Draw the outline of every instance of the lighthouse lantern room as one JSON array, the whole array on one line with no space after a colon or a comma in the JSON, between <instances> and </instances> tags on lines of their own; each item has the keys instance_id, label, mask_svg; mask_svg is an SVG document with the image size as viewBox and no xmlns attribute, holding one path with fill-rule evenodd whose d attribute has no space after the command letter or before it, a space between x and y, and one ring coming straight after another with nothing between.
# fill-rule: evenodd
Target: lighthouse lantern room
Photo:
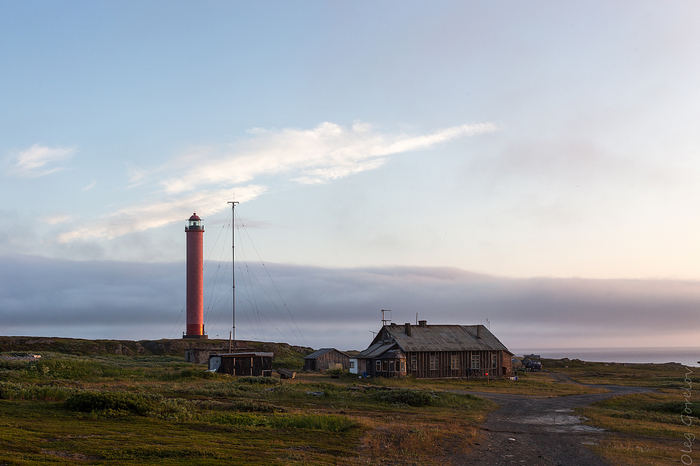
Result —
<instances>
[{"instance_id":1,"label":"lighthouse lantern room","mask_svg":"<svg viewBox=\"0 0 700 466\"><path fill-rule=\"evenodd\" d=\"M186 286L187 298L186 333L182 338L208 339L204 332L203 311L203 238L204 228L200 217L194 212L189 219L188 224L185 228L187 243L187 267Z\"/></svg>"}]
</instances>

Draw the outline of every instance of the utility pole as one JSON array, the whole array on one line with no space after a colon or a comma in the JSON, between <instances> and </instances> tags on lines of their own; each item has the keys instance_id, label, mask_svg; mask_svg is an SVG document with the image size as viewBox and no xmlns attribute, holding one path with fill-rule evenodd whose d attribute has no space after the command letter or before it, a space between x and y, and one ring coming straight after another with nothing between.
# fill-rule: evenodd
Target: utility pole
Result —
<instances>
[{"instance_id":1,"label":"utility pole","mask_svg":"<svg viewBox=\"0 0 700 466\"><path fill-rule=\"evenodd\" d=\"M235 281L235 206L240 203L237 201L230 201L227 203L232 205L232 277L232 329L229 345L229 353L235 351L236 340L235 333L235 308L236 304ZM232 340L233 342L233 349L232 346Z\"/></svg>"}]
</instances>

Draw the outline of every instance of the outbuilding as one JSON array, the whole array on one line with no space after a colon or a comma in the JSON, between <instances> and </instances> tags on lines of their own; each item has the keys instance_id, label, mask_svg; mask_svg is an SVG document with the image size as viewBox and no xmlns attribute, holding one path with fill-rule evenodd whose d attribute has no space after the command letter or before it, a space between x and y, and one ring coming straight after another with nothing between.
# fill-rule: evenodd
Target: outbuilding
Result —
<instances>
[{"instance_id":1,"label":"outbuilding","mask_svg":"<svg viewBox=\"0 0 700 466\"><path fill-rule=\"evenodd\" d=\"M350 370L350 357L345 353L334 348L322 348L310 354L304 358L304 370L309 371L323 371L331 369L337 369Z\"/></svg>"},{"instance_id":2,"label":"outbuilding","mask_svg":"<svg viewBox=\"0 0 700 466\"><path fill-rule=\"evenodd\" d=\"M270 352L239 352L235 353L211 354L209 358L209 370L236 376L271 376L272 372L272 359L274 354Z\"/></svg>"}]
</instances>

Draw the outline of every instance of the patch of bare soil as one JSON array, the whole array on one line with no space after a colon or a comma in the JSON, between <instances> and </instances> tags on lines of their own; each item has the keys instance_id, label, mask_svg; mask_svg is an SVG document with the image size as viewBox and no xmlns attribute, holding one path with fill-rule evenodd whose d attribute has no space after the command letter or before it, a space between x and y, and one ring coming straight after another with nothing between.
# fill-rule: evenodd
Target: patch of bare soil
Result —
<instances>
[{"instance_id":1,"label":"patch of bare soil","mask_svg":"<svg viewBox=\"0 0 700 466\"><path fill-rule=\"evenodd\" d=\"M611 397L652 391L646 387L607 386L598 386L607 389L608 393L577 395L547 398L489 393L472 393L492 400L499 404L500 408L489 414L486 421L482 426L480 437L474 449L464 456L452 458L455 465L484 466L528 465L537 466L614 466L598 456L591 450L589 446L599 444L608 434L602 429L584 425L583 419L573 413L574 409ZM561 382L569 382L563 378Z\"/></svg>"}]
</instances>

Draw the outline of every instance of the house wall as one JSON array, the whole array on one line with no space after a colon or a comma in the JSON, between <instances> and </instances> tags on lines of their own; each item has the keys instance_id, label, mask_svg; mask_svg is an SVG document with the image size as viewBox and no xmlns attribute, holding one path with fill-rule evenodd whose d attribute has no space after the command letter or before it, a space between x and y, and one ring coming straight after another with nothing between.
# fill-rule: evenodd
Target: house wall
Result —
<instances>
[{"instance_id":1,"label":"house wall","mask_svg":"<svg viewBox=\"0 0 700 466\"><path fill-rule=\"evenodd\" d=\"M268 356L222 356L219 372L239 376L270 376L272 371L272 358Z\"/></svg>"},{"instance_id":2,"label":"house wall","mask_svg":"<svg viewBox=\"0 0 700 466\"><path fill-rule=\"evenodd\" d=\"M407 352L406 364L407 368L406 374L419 378L452 378L485 377L486 372L491 377L509 376L512 372L512 368L509 354L503 351L464 351L454 352L446 351L444 352ZM472 356L477 357L479 362L479 368L472 368ZM492 356L496 356L495 368L492 360ZM453 356L457 358L453 367Z\"/></svg>"},{"instance_id":3,"label":"house wall","mask_svg":"<svg viewBox=\"0 0 700 466\"><path fill-rule=\"evenodd\" d=\"M387 378L400 377L404 377L407 375L406 368L406 360L397 358L398 359L376 359L372 360L372 375L376 377L383 377ZM376 368L378 364L380 368Z\"/></svg>"}]
</instances>

